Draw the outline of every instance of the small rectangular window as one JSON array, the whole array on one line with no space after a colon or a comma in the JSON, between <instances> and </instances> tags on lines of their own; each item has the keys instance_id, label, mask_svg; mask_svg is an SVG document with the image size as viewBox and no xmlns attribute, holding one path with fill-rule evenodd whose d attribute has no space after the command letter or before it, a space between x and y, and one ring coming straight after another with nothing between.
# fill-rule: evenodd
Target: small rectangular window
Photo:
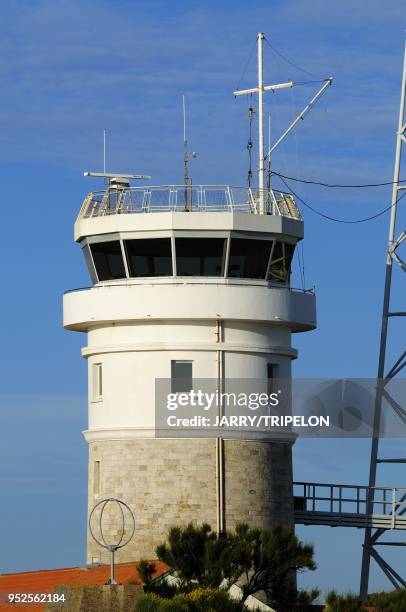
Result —
<instances>
[{"instance_id":1,"label":"small rectangular window","mask_svg":"<svg viewBox=\"0 0 406 612\"><path fill-rule=\"evenodd\" d=\"M275 392L275 380L277 377L278 370L278 366L273 364L268 363L267 366L267 389L268 395Z\"/></svg>"},{"instance_id":2,"label":"small rectangular window","mask_svg":"<svg viewBox=\"0 0 406 612\"><path fill-rule=\"evenodd\" d=\"M188 392L192 390L193 386L192 361L171 361L171 392L174 393Z\"/></svg>"},{"instance_id":3,"label":"small rectangular window","mask_svg":"<svg viewBox=\"0 0 406 612\"><path fill-rule=\"evenodd\" d=\"M102 398L103 392L102 366L101 363L93 364L93 379L92 383L93 387L93 400L99 400Z\"/></svg>"},{"instance_id":4,"label":"small rectangular window","mask_svg":"<svg viewBox=\"0 0 406 612\"><path fill-rule=\"evenodd\" d=\"M93 491L94 495L99 495L100 493L100 461L98 460L94 462L93 485Z\"/></svg>"}]
</instances>

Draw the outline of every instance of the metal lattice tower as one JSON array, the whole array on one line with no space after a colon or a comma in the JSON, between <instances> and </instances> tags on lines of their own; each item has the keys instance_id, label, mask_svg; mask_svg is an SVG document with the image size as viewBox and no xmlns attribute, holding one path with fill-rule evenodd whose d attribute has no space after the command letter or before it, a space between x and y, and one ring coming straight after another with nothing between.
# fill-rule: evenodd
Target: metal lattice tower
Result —
<instances>
[{"instance_id":1,"label":"metal lattice tower","mask_svg":"<svg viewBox=\"0 0 406 612\"><path fill-rule=\"evenodd\" d=\"M396 142L395 164L390 215L389 236L386 258L386 266L378 370L378 377L374 408L374 427L371 448L369 483L369 496L367 504L367 513L372 515L374 506L377 469L380 464L406 464L406 458L381 458L380 453L380 435L384 400L390 405L402 421L406 424L406 409L392 398L387 388L388 383L406 366L406 350L402 352L391 368L387 370L387 350L390 342L389 329L389 324L393 317L406 317L406 311L391 311L392 295L393 268L398 266L406 272L406 265L399 254L399 247L406 239L405 229L401 227L397 214L401 191L406 189L406 185L399 183L401 164L402 150L406 141L405 101L406 95L406 43L405 46L402 83L401 90L399 121ZM372 557L388 578L395 588L406 587L406 582L377 551L375 547L381 535L385 533L385 529L368 526L365 530L360 589L361 598L365 599L368 593L370 566L370 561ZM404 542L382 542L378 544L405 545ZM398 514L406 514L406 507L403 507ZM406 492L400 500L406 499Z\"/></svg>"}]
</instances>

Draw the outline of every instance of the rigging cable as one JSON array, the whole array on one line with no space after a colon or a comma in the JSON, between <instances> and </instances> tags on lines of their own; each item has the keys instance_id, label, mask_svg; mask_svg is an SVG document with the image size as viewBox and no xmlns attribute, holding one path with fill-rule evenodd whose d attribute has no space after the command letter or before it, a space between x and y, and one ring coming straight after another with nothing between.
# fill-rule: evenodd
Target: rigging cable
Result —
<instances>
[{"instance_id":1,"label":"rigging cable","mask_svg":"<svg viewBox=\"0 0 406 612\"><path fill-rule=\"evenodd\" d=\"M254 41L253 46L252 44L251 50L240 77L237 85L235 89L238 90L241 83L245 75L249 65L251 62L256 45L256 41Z\"/></svg>"},{"instance_id":2,"label":"rigging cable","mask_svg":"<svg viewBox=\"0 0 406 612\"><path fill-rule=\"evenodd\" d=\"M406 183L406 178L398 181L390 181L377 183L355 184L335 184L305 179L291 177L275 171L272 171L272 174L280 178L302 183L316 185L331 188L368 188L386 186L397 184Z\"/></svg>"},{"instance_id":3,"label":"rigging cable","mask_svg":"<svg viewBox=\"0 0 406 612\"><path fill-rule=\"evenodd\" d=\"M394 206L406 195L406 191L397 199L397 203L389 206L377 213L373 215L361 219L351 220L341 219L330 216L323 213L314 208L310 205L302 198L296 193L293 190L283 178L281 178L282 181L291 194L307 208L313 212L321 217L334 222L346 224L357 224L369 221L377 218L381 216L388 211Z\"/></svg>"},{"instance_id":4,"label":"rigging cable","mask_svg":"<svg viewBox=\"0 0 406 612\"><path fill-rule=\"evenodd\" d=\"M299 245L296 250L297 256L297 260L299 269L299 273L302 286L302 289L305 289L304 264L304 253L299 250ZM295 156L296 176L300 176L299 167L299 147L298 134L297 130L294 130ZM292 116L294 113L295 103L294 88L290 88L290 97Z\"/></svg>"},{"instance_id":5,"label":"rigging cable","mask_svg":"<svg viewBox=\"0 0 406 612\"><path fill-rule=\"evenodd\" d=\"M297 255L297 259L299 271L300 278L303 290L305 287L304 281L303 270L301 255L298 247L295 252Z\"/></svg>"},{"instance_id":6,"label":"rigging cable","mask_svg":"<svg viewBox=\"0 0 406 612\"><path fill-rule=\"evenodd\" d=\"M264 39L269 46L271 50L283 60L291 66L304 73L311 77L321 81L325 81L321 77L301 67L290 60L275 48L270 42L266 36L264 36Z\"/></svg>"},{"instance_id":7,"label":"rigging cable","mask_svg":"<svg viewBox=\"0 0 406 612\"><path fill-rule=\"evenodd\" d=\"M300 245L302 256L302 266L303 284L303 288L305 288L306 282L305 268L304 249L303 241L301 241L299 247Z\"/></svg>"}]
</instances>

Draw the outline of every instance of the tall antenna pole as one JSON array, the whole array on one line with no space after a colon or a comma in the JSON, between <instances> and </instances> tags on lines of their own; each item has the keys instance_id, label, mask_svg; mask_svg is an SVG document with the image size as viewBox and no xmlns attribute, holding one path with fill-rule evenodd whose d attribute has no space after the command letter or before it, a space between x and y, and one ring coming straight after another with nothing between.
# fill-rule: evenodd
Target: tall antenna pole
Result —
<instances>
[{"instance_id":1,"label":"tall antenna pole","mask_svg":"<svg viewBox=\"0 0 406 612\"><path fill-rule=\"evenodd\" d=\"M258 176L259 198L259 210L260 214L264 214L265 210L264 209L264 137L263 114L263 95L264 91L263 84L263 43L264 35L261 31L257 36L258 46L258 127L259 133L258 137L259 149L259 163Z\"/></svg>"},{"instance_id":2,"label":"tall antenna pole","mask_svg":"<svg viewBox=\"0 0 406 612\"><path fill-rule=\"evenodd\" d=\"M185 97L186 96L182 95L183 114L183 139L185 144L187 143L186 126L186 112Z\"/></svg>"},{"instance_id":3,"label":"tall antenna pole","mask_svg":"<svg viewBox=\"0 0 406 612\"><path fill-rule=\"evenodd\" d=\"M270 153L271 145L271 115L269 112L268 117L268 141L267 162L267 196L268 198L270 193L271 175L271 157Z\"/></svg>"},{"instance_id":4,"label":"tall antenna pole","mask_svg":"<svg viewBox=\"0 0 406 612\"><path fill-rule=\"evenodd\" d=\"M106 129L104 129L103 132L103 172L106 173Z\"/></svg>"},{"instance_id":5,"label":"tall antenna pole","mask_svg":"<svg viewBox=\"0 0 406 612\"><path fill-rule=\"evenodd\" d=\"M383 398L386 392L385 387L389 380L406 365L406 350L393 367L385 376L388 328L389 318L397 315L401 316L406 314L390 312L391 290L393 265L396 243L395 237L397 208L399 192L403 187L399 185L402 145L406 138L405 108L406 88L406 42L405 44L403 70L395 158L388 242L386 261L385 281L378 368L378 377L374 408L373 439L372 437L369 482L369 490L366 513L372 515L374 503L374 488L376 484L377 468L379 463L404 463L405 459L396 459L386 460L378 457L380 436ZM365 601L368 593L370 565L371 556L373 557L396 587L406 586L406 582L384 562L374 546L381 533L379 529L372 535L372 530L369 526L365 531L362 564L360 591L361 599Z\"/></svg>"},{"instance_id":6,"label":"tall antenna pole","mask_svg":"<svg viewBox=\"0 0 406 612\"><path fill-rule=\"evenodd\" d=\"M283 83L268 85L263 85L263 46L264 34L260 32L257 36L258 48L258 83L257 87L241 90L233 91L235 97L254 93L258 93L258 128L259 134L258 143L259 147L258 174L258 191L259 195L257 199L258 206L256 206L256 213L265 214L266 210L264 194L265 171L264 142L263 107L263 93L269 91L275 91L281 89L293 87L294 83L291 81ZM250 120L252 118L250 114Z\"/></svg>"},{"instance_id":7,"label":"tall antenna pole","mask_svg":"<svg viewBox=\"0 0 406 612\"><path fill-rule=\"evenodd\" d=\"M183 130L184 152L184 210L188 209L187 203L189 198L187 197L188 193L189 178L188 163L189 159L188 152L188 145L186 127L186 112L185 97L186 96L182 95L183 117Z\"/></svg>"},{"instance_id":8,"label":"tall antenna pole","mask_svg":"<svg viewBox=\"0 0 406 612\"><path fill-rule=\"evenodd\" d=\"M263 94L265 92L294 87L294 83L290 81L283 83L267 85L263 85L263 41L265 37L261 31L257 35L258 57L258 85L252 88L241 90L238 89L233 92L235 97L254 93L258 93L258 144L259 148L258 155L258 190L259 194L257 201L256 211L264 215L267 211L264 194L265 172L264 139ZM271 148L270 146L268 156L273 151L309 110L332 82L331 78L325 80L324 85L283 134ZM249 115L250 120L253 118Z\"/></svg>"}]
</instances>

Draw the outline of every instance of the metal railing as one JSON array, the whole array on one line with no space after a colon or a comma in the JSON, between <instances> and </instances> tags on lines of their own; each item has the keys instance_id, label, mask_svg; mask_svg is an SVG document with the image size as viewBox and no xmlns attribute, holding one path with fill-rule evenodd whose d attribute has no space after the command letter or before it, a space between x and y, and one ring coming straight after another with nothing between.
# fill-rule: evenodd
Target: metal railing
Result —
<instances>
[{"instance_id":1,"label":"metal railing","mask_svg":"<svg viewBox=\"0 0 406 612\"><path fill-rule=\"evenodd\" d=\"M323 483L294 482L295 515L303 519L307 513L311 523L311 514L315 520L314 524L320 524L320 517L324 514L325 524L329 524L328 515L335 516L339 515L343 517L352 515L354 522L353 526L357 526L357 516L362 520L367 516L367 508L372 508L372 512L368 512L370 518L385 519L388 528L394 529L399 528L406 529L406 488L390 487L373 487L354 485ZM336 524L336 518L332 521Z\"/></svg>"},{"instance_id":2,"label":"metal railing","mask_svg":"<svg viewBox=\"0 0 406 612\"><path fill-rule=\"evenodd\" d=\"M85 199L78 218L90 218L118 214L148 213L155 212L238 212L250 214L257 214L260 210L262 200L265 214L284 216L296 219L301 219L301 215L292 196L286 193L271 190L264 192L262 199L259 192L248 188L214 185L198 185L186 188L182 185L166 185L160 186L119 188L113 187L100 191L89 193Z\"/></svg>"},{"instance_id":3,"label":"metal railing","mask_svg":"<svg viewBox=\"0 0 406 612\"><path fill-rule=\"evenodd\" d=\"M141 279L133 278L130 281L128 278L112 281L104 281L100 284L65 290L63 294L67 294L82 291L88 291L98 289L107 289L118 286L123 287L130 287L136 285L171 285L178 284L183 285L187 284L194 285L202 285L207 286L207 282L200 280L195 277L190 277L179 279L175 277L163 278L165 277L148 277L147 282L145 278ZM309 289L286 286L279 286L268 282L268 288L274 290L283 291L287 291L291 293L295 293L315 295L315 286ZM213 284L225 284L225 280L227 285L246 286L257 286L264 287L266 283L258 283L254 281L239 283L232 279L224 279L220 277Z\"/></svg>"}]
</instances>

